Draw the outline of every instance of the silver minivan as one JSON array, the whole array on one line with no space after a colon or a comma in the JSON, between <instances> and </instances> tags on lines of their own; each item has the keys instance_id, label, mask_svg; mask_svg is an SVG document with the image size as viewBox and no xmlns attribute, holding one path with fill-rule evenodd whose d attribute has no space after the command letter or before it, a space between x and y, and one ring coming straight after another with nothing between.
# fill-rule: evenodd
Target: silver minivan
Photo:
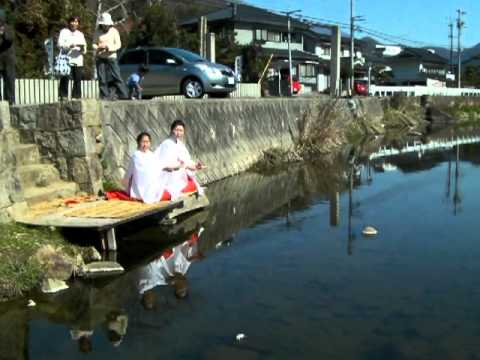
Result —
<instances>
[{"instance_id":1,"label":"silver minivan","mask_svg":"<svg viewBox=\"0 0 480 360\"><path fill-rule=\"evenodd\" d=\"M206 94L219 97L225 97L236 89L236 78L234 72L227 66L210 62L197 54L183 49L175 48L143 47L124 50L119 59L119 63L122 76L126 81L130 74L136 72L141 65L146 65L149 69L142 82L143 96L174 95L182 94L188 98L201 98Z\"/></svg>"}]
</instances>

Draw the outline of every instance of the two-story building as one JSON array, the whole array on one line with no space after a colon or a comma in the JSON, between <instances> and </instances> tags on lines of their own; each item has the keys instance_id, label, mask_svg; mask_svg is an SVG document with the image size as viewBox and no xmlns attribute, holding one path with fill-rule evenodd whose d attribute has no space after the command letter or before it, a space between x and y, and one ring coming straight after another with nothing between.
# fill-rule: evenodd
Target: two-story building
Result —
<instances>
[{"instance_id":1,"label":"two-story building","mask_svg":"<svg viewBox=\"0 0 480 360\"><path fill-rule=\"evenodd\" d=\"M414 85L440 86L441 87L446 86L446 82L448 71L448 60L438 55L432 50L423 48L403 47L399 50L398 48L389 47L395 55L391 56L384 53L383 56L385 62L391 69L391 85L405 85L409 86Z\"/></svg>"},{"instance_id":2,"label":"two-story building","mask_svg":"<svg viewBox=\"0 0 480 360\"><path fill-rule=\"evenodd\" d=\"M235 42L242 47L257 43L261 44L262 55L272 58L268 74L272 78L278 77L280 83L282 79L288 78L289 73L288 34L288 17L265 9L243 4L233 4L231 6L206 14L209 31L214 32L220 36L228 32L234 35ZM291 18L291 38L290 45L292 57L292 76L300 81L305 92L322 91L328 87L329 64L330 58L330 29L317 27L313 28L307 23ZM188 27L195 29L198 24L198 17L182 21L181 26ZM342 39L342 56L349 56L347 40Z\"/></svg>"}]
</instances>

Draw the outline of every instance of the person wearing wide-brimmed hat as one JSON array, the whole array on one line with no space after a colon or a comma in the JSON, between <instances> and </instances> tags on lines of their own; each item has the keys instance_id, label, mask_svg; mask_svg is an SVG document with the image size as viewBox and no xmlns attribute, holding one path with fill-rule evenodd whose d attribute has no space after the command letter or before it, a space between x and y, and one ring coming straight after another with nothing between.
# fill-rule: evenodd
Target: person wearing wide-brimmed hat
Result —
<instances>
[{"instance_id":1,"label":"person wearing wide-brimmed hat","mask_svg":"<svg viewBox=\"0 0 480 360\"><path fill-rule=\"evenodd\" d=\"M94 36L93 47L96 51L96 60L97 74L99 83L100 95L101 99L111 99L114 95L110 94L109 83L116 87L119 97L126 99L128 96L126 86L121 76L117 58L117 52L121 47L121 42L120 35L117 29L115 29L113 21L109 13L102 13L98 22L99 27Z\"/></svg>"},{"instance_id":2,"label":"person wearing wide-brimmed hat","mask_svg":"<svg viewBox=\"0 0 480 360\"><path fill-rule=\"evenodd\" d=\"M3 100L7 100L12 105L15 101L15 61L14 34L10 26L6 24L6 15L4 10L0 8L0 75L4 82L3 91Z\"/></svg>"}]
</instances>

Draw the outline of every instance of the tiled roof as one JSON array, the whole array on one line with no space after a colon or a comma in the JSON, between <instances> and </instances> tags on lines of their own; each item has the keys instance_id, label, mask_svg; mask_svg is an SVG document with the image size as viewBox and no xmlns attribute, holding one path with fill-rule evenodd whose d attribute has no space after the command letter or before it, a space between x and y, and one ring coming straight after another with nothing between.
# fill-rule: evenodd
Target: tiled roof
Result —
<instances>
[{"instance_id":1,"label":"tiled roof","mask_svg":"<svg viewBox=\"0 0 480 360\"><path fill-rule=\"evenodd\" d=\"M236 4L222 9L205 14L209 22L213 22L225 20L233 20L237 22L252 23L286 27L287 25L287 16L278 14L268 10L244 4ZM309 25L292 18L292 26L296 28L305 30L309 29ZM184 20L180 25L193 25L199 22L197 17Z\"/></svg>"},{"instance_id":2,"label":"tiled roof","mask_svg":"<svg viewBox=\"0 0 480 360\"><path fill-rule=\"evenodd\" d=\"M442 65L446 65L448 61L442 57L432 52L427 49L421 48L405 47L402 52L398 55L389 59L398 59L410 57L414 57L419 59L424 62L433 63Z\"/></svg>"}]
</instances>

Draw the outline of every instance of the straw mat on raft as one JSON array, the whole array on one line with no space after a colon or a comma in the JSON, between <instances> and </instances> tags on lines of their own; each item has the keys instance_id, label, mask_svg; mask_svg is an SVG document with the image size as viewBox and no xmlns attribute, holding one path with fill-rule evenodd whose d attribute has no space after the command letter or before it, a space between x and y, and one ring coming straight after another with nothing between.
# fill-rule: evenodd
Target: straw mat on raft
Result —
<instances>
[{"instance_id":1,"label":"straw mat on raft","mask_svg":"<svg viewBox=\"0 0 480 360\"><path fill-rule=\"evenodd\" d=\"M91 202L88 206L74 209L64 213L64 216L70 217L87 218L107 218L116 219L133 217L154 210L158 210L163 208L170 203L168 201L164 201L157 203L149 204L133 201L112 200L106 201L102 201Z\"/></svg>"}]
</instances>

